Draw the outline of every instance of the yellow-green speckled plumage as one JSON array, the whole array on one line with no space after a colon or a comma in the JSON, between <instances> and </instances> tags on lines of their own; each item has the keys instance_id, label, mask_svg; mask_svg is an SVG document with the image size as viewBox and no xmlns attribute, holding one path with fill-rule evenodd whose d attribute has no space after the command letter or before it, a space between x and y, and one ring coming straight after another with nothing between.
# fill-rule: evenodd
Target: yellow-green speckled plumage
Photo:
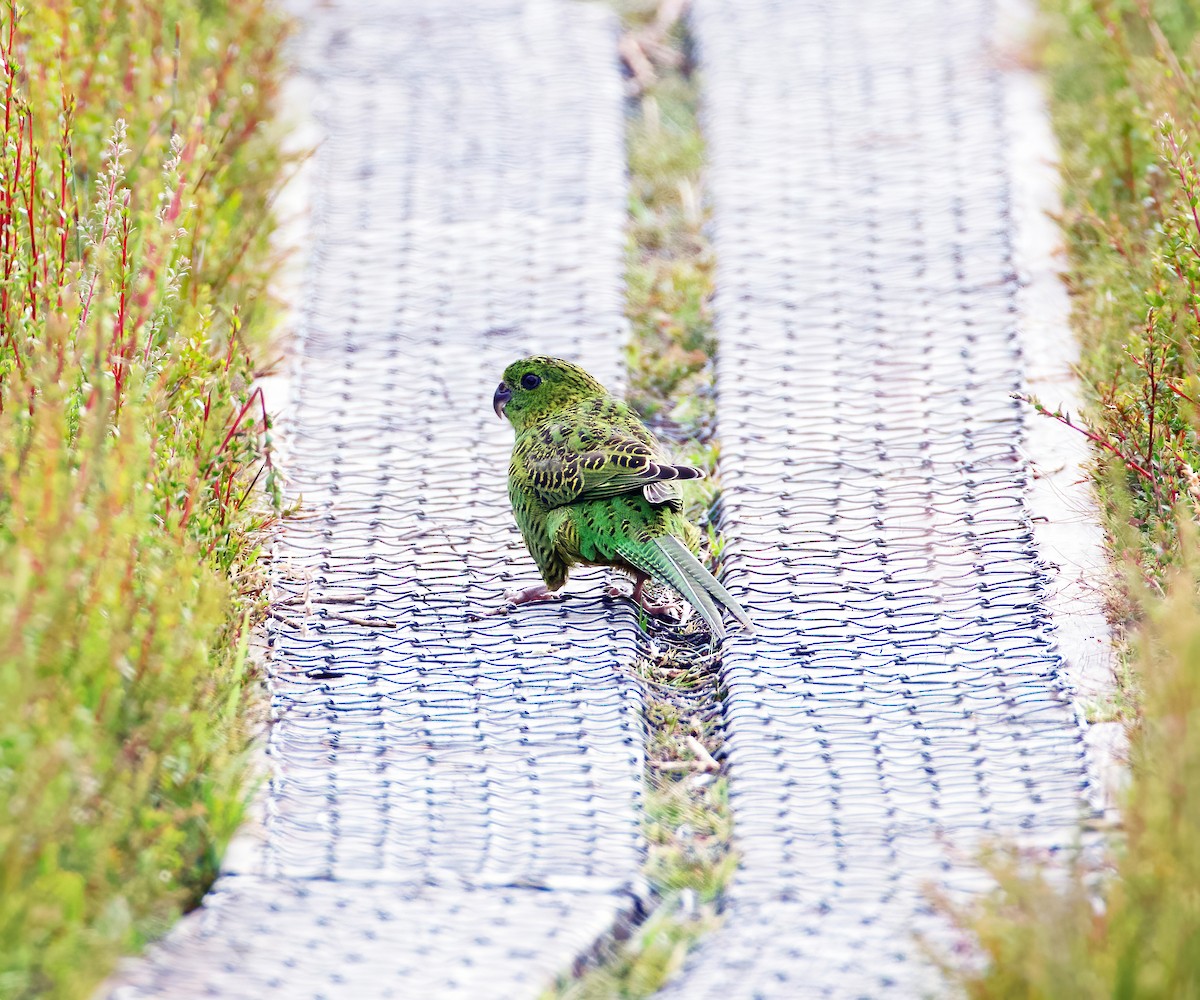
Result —
<instances>
[{"instance_id":1,"label":"yellow-green speckled plumage","mask_svg":"<svg viewBox=\"0 0 1200 1000\"><path fill-rule=\"evenodd\" d=\"M508 476L509 493L518 526L549 590L559 590L573 564L614 566L654 578L675 588L694 606L718 637L724 635L720 609L722 605L749 630L751 624L743 608L695 558L700 533L684 516L679 480L702 478L701 470L676 464L632 411L577 365L558 359L538 356L515 362L506 369L493 404L513 425L516 435Z\"/></svg>"}]
</instances>

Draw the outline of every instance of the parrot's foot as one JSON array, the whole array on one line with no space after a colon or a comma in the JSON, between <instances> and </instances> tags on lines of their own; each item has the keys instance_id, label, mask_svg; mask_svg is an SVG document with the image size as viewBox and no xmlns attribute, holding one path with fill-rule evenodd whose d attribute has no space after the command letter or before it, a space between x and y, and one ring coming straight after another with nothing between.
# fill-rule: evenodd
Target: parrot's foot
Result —
<instances>
[{"instance_id":1,"label":"parrot's foot","mask_svg":"<svg viewBox=\"0 0 1200 1000\"><path fill-rule=\"evenodd\" d=\"M485 616L505 615L514 608L529 603L559 600L561 595L551 591L544 585L536 585L521 590L513 589L505 592L505 604L484 613Z\"/></svg>"},{"instance_id":2,"label":"parrot's foot","mask_svg":"<svg viewBox=\"0 0 1200 1000\"><path fill-rule=\"evenodd\" d=\"M543 585L537 585L521 590L510 590L505 593L505 598L509 606L518 606L524 604L542 601L559 600L559 595Z\"/></svg>"},{"instance_id":3,"label":"parrot's foot","mask_svg":"<svg viewBox=\"0 0 1200 1000\"><path fill-rule=\"evenodd\" d=\"M519 590L517 589L505 591L505 604L483 613L485 617L503 615L522 605L531 603L560 600L562 596L550 590L544 585L538 585Z\"/></svg>"},{"instance_id":4,"label":"parrot's foot","mask_svg":"<svg viewBox=\"0 0 1200 1000\"><path fill-rule=\"evenodd\" d=\"M661 603L651 600L645 591L645 586L649 581L649 577L638 575L635 579L634 589L631 594L627 594L617 586L611 586L608 590L609 595L615 597L630 597L644 612L653 617L671 620L678 624L684 624L690 616L690 608L685 605L679 605L665 602Z\"/></svg>"}]
</instances>

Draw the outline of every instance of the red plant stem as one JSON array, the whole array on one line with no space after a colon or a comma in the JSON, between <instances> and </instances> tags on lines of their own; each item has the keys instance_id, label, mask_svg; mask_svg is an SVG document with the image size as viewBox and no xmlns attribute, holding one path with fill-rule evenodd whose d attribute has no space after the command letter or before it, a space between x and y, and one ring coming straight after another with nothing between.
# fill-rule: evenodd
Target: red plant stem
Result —
<instances>
[{"instance_id":1,"label":"red plant stem","mask_svg":"<svg viewBox=\"0 0 1200 1000\"><path fill-rule=\"evenodd\" d=\"M194 486L189 491L181 511L180 524L180 528L185 528L190 518L194 501Z\"/></svg>"},{"instance_id":2,"label":"red plant stem","mask_svg":"<svg viewBox=\"0 0 1200 1000\"><path fill-rule=\"evenodd\" d=\"M9 286L12 276L17 249L16 243L15 222L16 217L15 192L17 181L22 171L22 142L17 137L15 166L11 177L6 172L4 189L3 210L0 214L0 228L3 234L4 282L2 301L3 313L7 322L9 309ZM10 24L10 48L5 54L5 71L8 79L5 112L5 142L11 133L11 117L15 73L11 58L11 47L12 37Z\"/></svg>"},{"instance_id":3,"label":"red plant stem","mask_svg":"<svg viewBox=\"0 0 1200 1000\"><path fill-rule=\"evenodd\" d=\"M234 470L230 469L227 475L225 491L220 510L220 522L223 526L225 522L230 502L230 498L235 477Z\"/></svg>"},{"instance_id":4,"label":"red plant stem","mask_svg":"<svg viewBox=\"0 0 1200 1000\"><path fill-rule=\"evenodd\" d=\"M17 126L18 130L13 182L14 190L19 183L23 173L24 133L24 125L23 116L18 116ZM7 219L9 226L13 227L13 236L15 237L16 212L12 212ZM12 208L12 203L7 207Z\"/></svg>"},{"instance_id":5,"label":"red plant stem","mask_svg":"<svg viewBox=\"0 0 1200 1000\"><path fill-rule=\"evenodd\" d=\"M1167 381L1167 388L1175 394L1188 402L1194 406L1197 405L1197 401L1191 396L1184 392L1170 381Z\"/></svg>"},{"instance_id":6,"label":"red plant stem","mask_svg":"<svg viewBox=\"0 0 1200 1000\"><path fill-rule=\"evenodd\" d=\"M1193 317L1196 321L1198 327L1200 327L1200 310L1197 305L1197 291L1194 281L1188 276L1184 272L1180 264L1176 260L1173 266L1175 271L1179 278L1188 284L1190 294L1187 299L1188 307Z\"/></svg>"},{"instance_id":7,"label":"red plant stem","mask_svg":"<svg viewBox=\"0 0 1200 1000\"><path fill-rule=\"evenodd\" d=\"M63 307L64 280L67 267L69 219L67 213L68 175L70 164L69 153L69 132L70 126L66 100L64 96L64 109L63 144L60 153L59 190L59 220L60 230L58 264L58 285L57 308L61 311Z\"/></svg>"},{"instance_id":8,"label":"red plant stem","mask_svg":"<svg viewBox=\"0 0 1200 1000\"><path fill-rule=\"evenodd\" d=\"M43 287L48 287L49 282L48 265L48 257L46 253L38 254L36 246L36 238L34 234L34 219L37 202L38 186L36 178L36 168L39 158L39 150L34 146L33 123L33 117L30 113L29 119L30 167L30 193L29 216L31 236L33 243L35 263L40 258L42 266Z\"/></svg>"},{"instance_id":9,"label":"red plant stem","mask_svg":"<svg viewBox=\"0 0 1200 1000\"><path fill-rule=\"evenodd\" d=\"M34 144L32 112L27 116L29 159L29 187L25 195L30 244L30 254L32 262L28 281L30 306L33 320L36 322L38 318L36 289L37 267L39 256L35 215L37 191L37 175L36 175L38 152Z\"/></svg>"},{"instance_id":10,"label":"red plant stem","mask_svg":"<svg viewBox=\"0 0 1200 1000\"><path fill-rule=\"evenodd\" d=\"M4 179L3 204L0 208L0 252L4 259L4 283L0 293L0 309L6 328L6 343L11 341L13 331L9 325L9 282L11 278L15 252L15 236L13 229L15 210L13 189L16 179L6 175ZM15 34L17 15L15 0L10 0L8 31L3 50L4 70L6 78L4 124L4 136L6 142L11 132L11 117L14 104L15 74L14 68ZM18 137L15 175L19 176L21 147ZM14 355L19 356L14 344Z\"/></svg>"},{"instance_id":11,"label":"red plant stem","mask_svg":"<svg viewBox=\"0 0 1200 1000\"><path fill-rule=\"evenodd\" d=\"M1165 366L1166 362L1164 357L1158 376L1169 391L1193 405L1199 405L1196 399L1179 388L1172 379L1165 377ZM1146 372L1146 361L1131 354L1128 355L1130 361L1142 371Z\"/></svg>"},{"instance_id":12,"label":"red plant stem","mask_svg":"<svg viewBox=\"0 0 1200 1000\"><path fill-rule=\"evenodd\" d=\"M218 454L224 451L237 430L241 422L256 400L261 404L264 423L266 419L265 403L261 387L256 387L241 408L218 450Z\"/></svg>"},{"instance_id":13,"label":"red plant stem","mask_svg":"<svg viewBox=\"0 0 1200 1000\"><path fill-rule=\"evenodd\" d=\"M123 391L132 343L127 346L125 341L128 300L128 290L130 281L129 264L129 241L131 224L126 205L123 215L120 241L121 259L121 279L117 313L114 323L114 331L109 353L113 366L115 394L115 413L119 415L123 401Z\"/></svg>"},{"instance_id":14,"label":"red plant stem","mask_svg":"<svg viewBox=\"0 0 1200 1000\"><path fill-rule=\"evenodd\" d=\"M249 486L243 492L236 505L235 509L240 511L246 500L252 493L263 474L269 466L269 456L260 466Z\"/></svg>"},{"instance_id":15,"label":"red plant stem","mask_svg":"<svg viewBox=\"0 0 1200 1000\"><path fill-rule=\"evenodd\" d=\"M221 456L241 427L245 417L257 402L262 419L264 432L269 426L269 420L265 406L265 399L261 387L256 387L239 409L215 454L214 459ZM219 477L210 485L214 498L220 506L220 520L224 523L226 509L229 503L236 470L229 468L224 477ZM201 465L197 449L197 461L189 485L188 495L181 514L181 527L186 526L193 508L195 496L201 472ZM263 457L267 468L273 468L268 450ZM226 487L222 495L222 483Z\"/></svg>"},{"instance_id":16,"label":"red plant stem","mask_svg":"<svg viewBox=\"0 0 1200 1000\"><path fill-rule=\"evenodd\" d=\"M234 304L231 325L224 364L224 371L228 372L233 360L238 341L238 334L240 330L240 305Z\"/></svg>"},{"instance_id":17,"label":"red plant stem","mask_svg":"<svg viewBox=\"0 0 1200 1000\"><path fill-rule=\"evenodd\" d=\"M72 203L71 219L76 237L78 250L78 255L82 261L82 248L79 244L80 227L79 222L79 205L73 182L73 175L70 170L74 163L73 144L73 124L75 105L74 96L64 99L64 138L68 175L72 180L71 190L73 194Z\"/></svg>"},{"instance_id":18,"label":"red plant stem","mask_svg":"<svg viewBox=\"0 0 1200 1000\"><path fill-rule=\"evenodd\" d=\"M0 327L5 345L10 349L17 369L23 373L25 368L21 353L15 341L16 325L10 314L11 301L10 286L17 249L17 240L15 231L16 205L15 189L20 175L21 136L17 135L16 166L13 172L4 171L2 192L0 190L0 256L3 260L3 281L0 285ZM17 15L15 0L8 3L9 22L2 50L5 79L4 102L4 139L6 143L11 133L15 86L15 38Z\"/></svg>"},{"instance_id":19,"label":"red plant stem","mask_svg":"<svg viewBox=\"0 0 1200 1000\"><path fill-rule=\"evenodd\" d=\"M1190 180L1184 168L1184 164L1189 164L1194 172L1194 164L1190 164L1190 156L1180 150L1172 132L1168 131L1165 136L1173 155L1171 164L1179 177L1181 184L1188 199L1190 211L1198 237L1200 237L1200 217L1197 213L1197 209L1194 185ZM1193 245L1193 253L1200 257L1200 251Z\"/></svg>"},{"instance_id":20,"label":"red plant stem","mask_svg":"<svg viewBox=\"0 0 1200 1000\"><path fill-rule=\"evenodd\" d=\"M1147 348L1149 360L1146 372L1150 385L1150 399L1147 442L1146 465L1153 469L1153 457L1157 394L1157 379L1155 371L1154 348L1154 326L1155 318L1153 310L1147 322ZM1156 479L1154 486L1157 493L1158 486Z\"/></svg>"},{"instance_id":21,"label":"red plant stem","mask_svg":"<svg viewBox=\"0 0 1200 1000\"><path fill-rule=\"evenodd\" d=\"M7 79L5 103L5 119L4 128L6 136L11 127L11 111L13 104L14 88L15 82L13 73L11 68L15 49L15 30L17 19L17 13L15 0L10 0L8 32L3 51Z\"/></svg>"},{"instance_id":22,"label":"red plant stem","mask_svg":"<svg viewBox=\"0 0 1200 1000\"><path fill-rule=\"evenodd\" d=\"M1073 423L1068 416L1044 407L1025 396L1017 397L1032 405L1040 414L1051 417L1071 429L1082 434L1089 440L1113 454L1124 462L1134 471L1153 484L1154 480L1154 475L1126 454L1106 440L1090 430Z\"/></svg>"}]
</instances>

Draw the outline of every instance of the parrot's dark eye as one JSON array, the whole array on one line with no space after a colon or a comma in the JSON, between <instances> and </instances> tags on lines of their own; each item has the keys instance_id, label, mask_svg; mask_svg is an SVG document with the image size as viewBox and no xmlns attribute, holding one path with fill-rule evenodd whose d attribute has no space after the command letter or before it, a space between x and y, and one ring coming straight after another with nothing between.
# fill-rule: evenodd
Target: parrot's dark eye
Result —
<instances>
[{"instance_id":1,"label":"parrot's dark eye","mask_svg":"<svg viewBox=\"0 0 1200 1000\"><path fill-rule=\"evenodd\" d=\"M541 384L542 380L540 377L531 373L524 375L521 379L521 386L527 390L531 390L537 388Z\"/></svg>"}]
</instances>

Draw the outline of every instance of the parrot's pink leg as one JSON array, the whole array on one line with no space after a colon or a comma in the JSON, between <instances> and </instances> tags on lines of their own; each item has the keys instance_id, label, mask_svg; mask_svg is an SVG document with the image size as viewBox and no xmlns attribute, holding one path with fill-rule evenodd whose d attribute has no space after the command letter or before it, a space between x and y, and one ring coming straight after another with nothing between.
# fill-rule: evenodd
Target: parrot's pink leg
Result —
<instances>
[{"instance_id":1,"label":"parrot's pink leg","mask_svg":"<svg viewBox=\"0 0 1200 1000\"><path fill-rule=\"evenodd\" d=\"M508 591L505 595L507 603L512 606L517 606L528 603L559 599L559 595L542 584L520 590Z\"/></svg>"},{"instance_id":2,"label":"parrot's pink leg","mask_svg":"<svg viewBox=\"0 0 1200 1000\"><path fill-rule=\"evenodd\" d=\"M644 589L650 578L643 574L637 572L634 576L635 585L630 597L640 608L653 617L669 618L678 622L687 621L687 610L681 611L678 606L668 603L658 603L651 600L646 594ZM609 592L610 596L627 596L615 587L610 587Z\"/></svg>"},{"instance_id":3,"label":"parrot's pink leg","mask_svg":"<svg viewBox=\"0 0 1200 1000\"><path fill-rule=\"evenodd\" d=\"M551 591L544 585L537 585L520 590L510 590L505 593L505 603L484 613L485 616L505 615L515 607L525 604L543 601L560 600L560 595Z\"/></svg>"}]
</instances>

